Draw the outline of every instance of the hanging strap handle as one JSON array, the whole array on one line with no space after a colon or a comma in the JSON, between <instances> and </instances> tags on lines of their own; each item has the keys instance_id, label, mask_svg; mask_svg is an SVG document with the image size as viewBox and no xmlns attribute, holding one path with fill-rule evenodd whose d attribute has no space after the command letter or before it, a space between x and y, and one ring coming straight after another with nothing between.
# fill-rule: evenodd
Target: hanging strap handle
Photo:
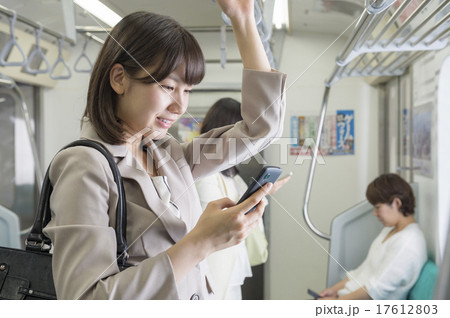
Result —
<instances>
[{"instance_id":1,"label":"hanging strap handle","mask_svg":"<svg viewBox=\"0 0 450 318\"><path fill-rule=\"evenodd\" d=\"M17 13L13 10L12 11L13 16L10 21L10 37L8 41L4 47L3 48L0 54L0 64L3 66L23 66L27 63L27 59L25 54L15 38L14 31L14 25L16 21L17 17ZM10 52L11 50L14 46L16 46L20 52L22 56L22 61L8 62L5 59Z\"/></svg>"},{"instance_id":2,"label":"hanging strap handle","mask_svg":"<svg viewBox=\"0 0 450 318\"><path fill-rule=\"evenodd\" d=\"M259 24L258 23L257 29L260 36L262 43L267 42L270 40L271 36L271 32L268 27L264 21L260 21L262 22Z\"/></svg>"},{"instance_id":3,"label":"hanging strap handle","mask_svg":"<svg viewBox=\"0 0 450 318\"><path fill-rule=\"evenodd\" d=\"M220 43L221 41L220 50L220 63L222 68L225 68L226 63L227 59L226 36L226 25L222 25L220 28Z\"/></svg>"},{"instance_id":4,"label":"hanging strap handle","mask_svg":"<svg viewBox=\"0 0 450 318\"><path fill-rule=\"evenodd\" d=\"M65 61L64 60L62 52L62 47L64 40L62 36L58 41L58 58L53 65L50 71L50 78L54 79L55 80L66 79L70 79L71 77L71 71L69 67ZM63 64L63 65L67 71L67 75L62 75L58 76L54 75L54 72L56 68L59 63Z\"/></svg>"},{"instance_id":5,"label":"hanging strap handle","mask_svg":"<svg viewBox=\"0 0 450 318\"><path fill-rule=\"evenodd\" d=\"M93 67L93 65L92 63L86 54L86 48L88 43L90 39L90 37L87 37L83 46L82 52L81 54L77 59L74 65L74 70L77 72L86 73L90 73ZM89 68L84 69L79 66L80 61L82 60L85 59L89 65Z\"/></svg>"},{"instance_id":6,"label":"hanging strap handle","mask_svg":"<svg viewBox=\"0 0 450 318\"><path fill-rule=\"evenodd\" d=\"M39 24L39 30L35 29L36 35L36 47L32 52L28 58L28 60L25 67L27 72L31 74L41 74L46 73L49 71L50 67L48 62L40 46L40 38L43 30L43 26L41 23L37 23ZM45 64L46 65L45 69L39 70L39 66L37 69L33 69L32 70L31 65L33 61L36 57L40 57Z\"/></svg>"},{"instance_id":7,"label":"hanging strap handle","mask_svg":"<svg viewBox=\"0 0 450 318\"><path fill-rule=\"evenodd\" d=\"M126 233L127 217L125 193L121 176L118 168L111 153L101 143L94 141L85 139L74 141L60 150L64 150L72 147L83 146L93 148L99 151L106 158L111 169L118 192L118 201L116 209L116 218L115 227L117 246L117 260L119 268L122 270L127 267L126 262L128 257L127 250ZM45 252L49 253L51 246L51 240L43 234L43 228L51 221L50 198L53 188L50 182L49 175L50 165L47 170L43 184L37 212L33 226L29 235L26 241L26 250Z\"/></svg>"}]
</instances>

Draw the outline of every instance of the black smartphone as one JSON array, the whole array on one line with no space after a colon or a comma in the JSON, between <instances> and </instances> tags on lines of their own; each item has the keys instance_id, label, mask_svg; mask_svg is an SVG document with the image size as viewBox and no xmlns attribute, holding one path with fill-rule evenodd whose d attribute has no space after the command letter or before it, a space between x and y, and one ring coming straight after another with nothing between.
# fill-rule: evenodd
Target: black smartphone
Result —
<instances>
[{"instance_id":1,"label":"black smartphone","mask_svg":"<svg viewBox=\"0 0 450 318\"><path fill-rule=\"evenodd\" d=\"M316 299L320 298L319 294L315 292L308 288L307 293L308 291L309 296L310 295L315 299Z\"/></svg>"},{"instance_id":2,"label":"black smartphone","mask_svg":"<svg viewBox=\"0 0 450 318\"><path fill-rule=\"evenodd\" d=\"M265 166L260 172L257 178L253 178L253 180L246 191L240 199L237 204L239 204L243 202L255 192L267 183L274 183L278 178L282 172L281 168L273 166ZM255 209L255 206L249 211L245 213L246 215Z\"/></svg>"}]
</instances>

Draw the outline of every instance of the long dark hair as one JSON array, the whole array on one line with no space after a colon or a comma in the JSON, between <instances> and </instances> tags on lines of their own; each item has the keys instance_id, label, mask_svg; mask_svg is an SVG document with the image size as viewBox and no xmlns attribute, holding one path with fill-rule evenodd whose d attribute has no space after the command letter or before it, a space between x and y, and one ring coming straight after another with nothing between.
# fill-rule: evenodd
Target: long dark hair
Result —
<instances>
[{"instance_id":1,"label":"long dark hair","mask_svg":"<svg viewBox=\"0 0 450 318\"><path fill-rule=\"evenodd\" d=\"M111 144L120 144L124 142L122 125L117 116L117 95L110 85L110 71L113 65L120 63L131 78L135 77L143 68L147 69L152 67L152 77L148 76L137 79L150 84L165 78L184 62L186 66L185 79L186 83L190 85L198 84L203 78L205 71L205 61L199 45L194 36L172 18L149 12L140 11L131 14L123 18L113 29L104 44L99 54L91 75L87 97L87 104L84 116L88 117L101 139Z\"/></svg>"},{"instance_id":2,"label":"long dark hair","mask_svg":"<svg viewBox=\"0 0 450 318\"><path fill-rule=\"evenodd\" d=\"M208 111L203 120L201 127L201 133L205 133L214 128L216 128L234 124L239 121L243 120L241 113L241 103L234 99L230 98L222 98L215 102ZM231 177L237 174L238 170L234 167L232 167L221 172L225 176Z\"/></svg>"}]
</instances>

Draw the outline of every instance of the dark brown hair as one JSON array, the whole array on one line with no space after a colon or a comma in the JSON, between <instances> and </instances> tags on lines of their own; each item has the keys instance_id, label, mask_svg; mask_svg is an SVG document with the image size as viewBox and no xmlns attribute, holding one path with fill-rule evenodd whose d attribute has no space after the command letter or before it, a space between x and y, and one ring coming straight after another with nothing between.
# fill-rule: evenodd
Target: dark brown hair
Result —
<instances>
[{"instance_id":1,"label":"dark brown hair","mask_svg":"<svg viewBox=\"0 0 450 318\"><path fill-rule=\"evenodd\" d=\"M221 98L212 105L205 116L202 123L200 132L203 133L207 132L212 129L229 125L234 124L239 121L243 119L241 115L241 103L234 99L230 98ZM234 167L228 169L220 172L226 176L231 177L238 173L237 169Z\"/></svg>"},{"instance_id":2,"label":"dark brown hair","mask_svg":"<svg viewBox=\"0 0 450 318\"><path fill-rule=\"evenodd\" d=\"M98 56L91 75L87 97L87 104L84 116L88 117L101 139L111 144L119 144L124 142L122 125L117 116L117 95L110 85L110 71L113 65L120 62L129 77L134 78L143 69L154 68L151 76L146 76L137 80L150 84L165 78L184 62L186 66L185 77L185 82L190 85L198 84L203 78L205 71L205 63L203 54L198 43L191 33L170 17L148 12L140 11L131 14L123 18L111 31Z\"/></svg>"},{"instance_id":3,"label":"dark brown hair","mask_svg":"<svg viewBox=\"0 0 450 318\"><path fill-rule=\"evenodd\" d=\"M221 98L212 105L206 114L203 120L200 133L204 133L214 128L222 127L228 125L234 124L239 121L243 119L241 115L241 103L236 100L232 98Z\"/></svg>"},{"instance_id":4,"label":"dark brown hair","mask_svg":"<svg viewBox=\"0 0 450 318\"><path fill-rule=\"evenodd\" d=\"M415 202L414 192L409 184L397 174L388 173L379 176L368 185L366 192L366 199L373 205L384 203L391 204L396 197L402 202L400 210L405 217L409 214L414 214Z\"/></svg>"}]
</instances>

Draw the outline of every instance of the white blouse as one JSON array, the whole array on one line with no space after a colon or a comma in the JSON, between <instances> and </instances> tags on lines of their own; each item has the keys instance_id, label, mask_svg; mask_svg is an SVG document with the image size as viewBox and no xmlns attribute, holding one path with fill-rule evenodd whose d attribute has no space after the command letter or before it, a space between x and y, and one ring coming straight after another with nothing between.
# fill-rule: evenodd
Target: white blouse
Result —
<instances>
[{"instance_id":1,"label":"white blouse","mask_svg":"<svg viewBox=\"0 0 450 318\"><path fill-rule=\"evenodd\" d=\"M341 296L352 292L364 286L372 299L379 300L387 300L385 299L400 300L405 299L409 291L414 285L427 258L426 242L424 236L417 223L411 223L401 231L394 234L384 242L382 242L394 227L384 227L381 232L372 243L366 258L358 268L347 273L348 281L343 289L339 290L338 295Z\"/></svg>"},{"instance_id":2,"label":"white blouse","mask_svg":"<svg viewBox=\"0 0 450 318\"><path fill-rule=\"evenodd\" d=\"M217 299L241 299L241 287L246 277L251 277L252 273L245 243L245 240L239 244L210 254L207 258L209 268L213 282L213 289ZM197 187L203 211L207 204L211 201L226 197L236 202L238 201L247 188L246 184L238 174L233 177L224 176L220 172L195 182Z\"/></svg>"}]
</instances>

